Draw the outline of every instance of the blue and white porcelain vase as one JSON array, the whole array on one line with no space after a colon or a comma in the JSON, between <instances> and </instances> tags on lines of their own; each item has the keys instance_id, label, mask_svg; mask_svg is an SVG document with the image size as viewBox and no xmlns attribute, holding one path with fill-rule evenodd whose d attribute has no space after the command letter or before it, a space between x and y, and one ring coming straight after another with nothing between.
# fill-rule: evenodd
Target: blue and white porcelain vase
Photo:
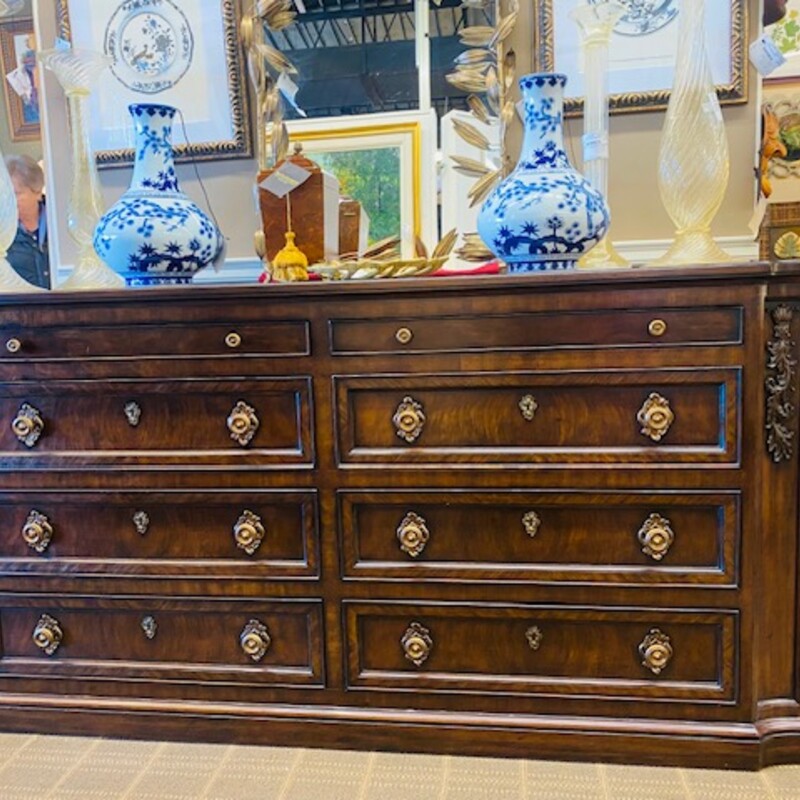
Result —
<instances>
[{"instance_id":1,"label":"blue and white porcelain vase","mask_svg":"<svg viewBox=\"0 0 800 800\"><path fill-rule=\"evenodd\" d=\"M155 104L134 104L128 107L134 121L136 134L134 171L130 188L121 197L101 218L94 232L94 246L100 257L132 286L189 283L196 272L215 261L223 252L223 238L218 228L206 214L179 189L171 142L172 121L177 110L170 106Z\"/></svg>"},{"instance_id":2,"label":"blue and white porcelain vase","mask_svg":"<svg viewBox=\"0 0 800 800\"><path fill-rule=\"evenodd\" d=\"M600 241L608 229L610 218L608 207L602 195L569 162L563 144L563 93L566 75L541 73L524 76L518 81L523 94L525 134L520 158L514 170L488 196L478 215L478 232L488 248L508 265L509 271L518 273L573 268L580 257Z\"/></svg>"}]
</instances>

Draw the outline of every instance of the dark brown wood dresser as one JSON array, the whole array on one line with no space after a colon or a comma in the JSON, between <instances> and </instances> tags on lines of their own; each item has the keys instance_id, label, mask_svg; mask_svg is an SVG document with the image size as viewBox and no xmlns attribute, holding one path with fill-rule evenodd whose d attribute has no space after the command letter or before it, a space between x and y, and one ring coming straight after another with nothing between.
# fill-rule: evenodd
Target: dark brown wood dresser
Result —
<instances>
[{"instance_id":1,"label":"dark brown wood dresser","mask_svg":"<svg viewBox=\"0 0 800 800\"><path fill-rule=\"evenodd\" d=\"M8 730L752 768L800 759L800 606L798 602L798 351L800 326L800 264L753 264L704 268L240 287L203 287L0 297L0 728Z\"/></svg>"}]
</instances>

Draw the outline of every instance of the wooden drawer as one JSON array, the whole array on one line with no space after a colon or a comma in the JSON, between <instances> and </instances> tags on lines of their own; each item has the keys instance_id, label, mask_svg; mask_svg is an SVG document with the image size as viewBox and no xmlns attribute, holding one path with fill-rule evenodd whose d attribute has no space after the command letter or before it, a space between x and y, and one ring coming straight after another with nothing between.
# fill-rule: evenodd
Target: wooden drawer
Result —
<instances>
[{"instance_id":1,"label":"wooden drawer","mask_svg":"<svg viewBox=\"0 0 800 800\"><path fill-rule=\"evenodd\" d=\"M406 491L342 491L338 494L344 577L349 579L462 580L495 582L579 582L737 586L740 535L740 493L662 492L558 492L453 490L446 492L410 490Z\"/></svg>"},{"instance_id":2,"label":"wooden drawer","mask_svg":"<svg viewBox=\"0 0 800 800\"><path fill-rule=\"evenodd\" d=\"M22 382L4 385L0 393L0 458L5 469L93 468L101 464L113 467L162 465L255 467L312 465L314 460L310 410L311 382L309 378L256 378L244 380L219 378L215 380L113 381L51 381L45 384Z\"/></svg>"},{"instance_id":3,"label":"wooden drawer","mask_svg":"<svg viewBox=\"0 0 800 800\"><path fill-rule=\"evenodd\" d=\"M154 492L21 492L0 494L0 575L95 575L105 577L157 576L241 579L251 578L268 579L318 577L317 492L253 489L244 492L231 490Z\"/></svg>"},{"instance_id":4,"label":"wooden drawer","mask_svg":"<svg viewBox=\"0 0 800 800\"><path fill-rule=\"evenodd\" d=\"M420 601L416 603L344 602L348 653L348 685L355 689L426 692L447 690L495 693L537 693L705 701L732 703L736 700L735 671L739 621L735 610L684 611L649 608L591 608L524 605L464 604L437 605Z\"/></svg>"},{"instance_id":5,"label":"wooden drawer","mask_svg":"<svg viewBox=\"0 0 800 800\"><path fill-rule=\"evenodd\" d=\"M351 355L384 353L476 352L498 350L537 350L555 348L613 348L639 346L741 345L743 330L743 310L740 305L714 308L657 308L641 310L560 311L556 313L473 314L420 317L400 315L389 319L334 319L330 321L330 349L334 355Z\"/></svg>"},{"instance_id":6,"label":"wooden drawer","mask_svg":"<svg viewBox=\"0 0 800 800\"><path fill-rule=\"evenodd\" d=\"M737 463L739 458L739 412L741 372L738 368L717 369L572 372L490 373L367 377L345 376L335 378L339 453L341 464L467 464L478 466L507 463L593 462L610 464L647 463Z\"/></svg>"},{"instance_id":7,"label":"wooden drawer","mask_svg":"<svg viewBox=\"0 0 800 800\"><path fill-rule=\"evenodd\" d=\"M321 603L309 601L223 600L184 601L161 598L142 600L91 598L49 600L5 597L0 608L1 636L0 679L14 676L126 681L189 681L193 683L236 682L256 684L323 685Z\"/></svg>"},{"instance_id":8,"label":"wooden drawer","mask_svg":"<svg viewBox=\"0 0 800 800\"><path fill-rule=\"evenodd\" d=\"M56 360L179 358L196 358L246 356L304 356L310 353L309 325L303 320L231 322L180 324L145 322L133 325L89 325L79 323L60 325L30 325L8 322L0 327L0 362Z\"/></svg>"}]
</instances>

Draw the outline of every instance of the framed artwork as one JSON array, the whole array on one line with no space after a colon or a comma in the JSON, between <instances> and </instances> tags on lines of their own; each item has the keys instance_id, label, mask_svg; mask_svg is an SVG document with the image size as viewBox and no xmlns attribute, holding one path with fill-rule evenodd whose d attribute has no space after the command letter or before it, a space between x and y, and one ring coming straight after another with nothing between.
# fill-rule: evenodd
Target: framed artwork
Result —
<instances>
[{"instance_id":1,"label":"framed artwork","mask_svg":"<svg viewBox=\"0 0 800 800\"><path fill-rule=\"evenodd\" d=\"M644 3L639 0L618 0L627 9L612 33L609 52L610 111L616 113L661 109L666 107L672 85L677 47L679 0L660 0ZM557 71L568 75L564 108L569 115L581 113L584 84L581 48L577 26L568 14L575 4L556 0L534 0L535 17L534 36L534 69L538 71ZM747 0L705 0L707 43L713 77L721 103L742 103L747 101L746 30Z\"/></svg>"},{"instance_id":2,"label":"framed artwork","mask_svg":"<svg viewBox=\"0 0 800 800\"><path fill-rule=\"evenodd\" d=\"M783 65L765 77L764 82L769 83L784 81L793 81L800 77L800 0L786 0L786 15L782 20L766 28L765 33L769 34L787 60Z\"/></svg>"},{"instance_id":3,"label":"framed artwork","mask_svg":"<svg viewBox=\"0 0 800 800\"><path fill-rule=\"evenodd\" d=\"M104 72L91 98L91 142L100 166L123 164L133 160L133 129L127 105L146 102L175 106L179 110L172 136L177 161L249 157L253 153L242 55L238 37L239 3L233 0L56 0L59 36L77 48L103 52L111 59L110 69Z\"/></svg>"},{"instance_id":4,"label":"framed artwork","mask_svg":"<svg viewBox=\"0 0 800 800\"><path fill-rule=\"evenodd\" d=\"M36 63L36 44L34 36L32 19L18 19L0 23L0 58L3 78L5 102L12 141L21 141L36 140L40 138L39 84ZM5 76L20 69L20 80L28 90L22 95L18 94Z\"/></svg>"},{"instance_id":5,"label":"framed artwork","mask_svg":"<svg viewBox=\"0 0 800 800\"><path fill-rule=\"evenodd\" d=\"M779 202L787 199L800 200L800 79L793 82L785 81L764 87L762 112L764 121L764 127L769 129L771 138L769 173L773 188L777 193ZM785 181L789 181L786 185L780 186ZM787 192L791 193L792 197L787 197Z\"/></svg>"}]
</instances>

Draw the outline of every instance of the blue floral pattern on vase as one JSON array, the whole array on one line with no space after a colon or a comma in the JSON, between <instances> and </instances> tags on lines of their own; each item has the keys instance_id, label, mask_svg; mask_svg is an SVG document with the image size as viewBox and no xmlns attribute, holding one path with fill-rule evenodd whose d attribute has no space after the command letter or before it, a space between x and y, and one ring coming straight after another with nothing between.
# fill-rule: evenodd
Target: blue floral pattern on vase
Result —
<instances>
[{"instance_id":1,"label":"blue floral pattern on vase","mask_svg":"<svg viewBox=\"0 0 800 800\"><path fill-rule=\"evenodd\" d=\"M131 186L100 220L95 230L94 245L101 258L123 277L128 285L177 284L189 283L195 273L217 259L223 249L223 236L209 217L179 189L171 142L172 123L176 110L171 106L152 104L134 104L129 107L136 127L135 163Z\"/></svg>"},{"instance_id":2,"label":"blue floral pattern on vase","mask_svg":"<svg viewBox=\"0 0 800 800\"><path fill-rule=\"evenodd\" d=\"M580 257L600 241L608 229L610 218L608 207L603 197L570 163L563 146L563 91L567 77L558 74L542 73L523 76L519 82L523 94L525 134L520 158L514 170L488 196L478 215L478 232L488 248L508 265L510 272L527 272L573 268Z\"/></svg>"}]
</instances>

